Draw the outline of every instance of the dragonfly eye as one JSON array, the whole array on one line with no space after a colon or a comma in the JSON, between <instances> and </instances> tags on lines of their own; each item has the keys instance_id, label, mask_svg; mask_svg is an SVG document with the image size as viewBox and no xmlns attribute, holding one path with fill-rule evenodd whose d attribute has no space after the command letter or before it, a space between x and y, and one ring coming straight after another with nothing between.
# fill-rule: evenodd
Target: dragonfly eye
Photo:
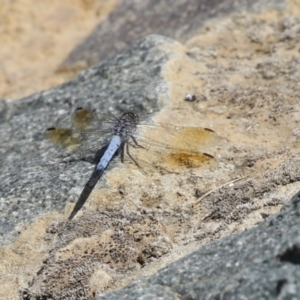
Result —
<instances>
[{"instance_id":1,"label":"dragonfly eye","mask_svg":"<svg viewBox=\"0 0 300 300\"><path fill-rule=\"evenodd\" d=\"M131 113L131 117L134 123L137 124L139 122L139 118L137 114L136 113L132 113L131 111L130 115Z\"/></svg>"},{"instance_id":2,"label":"dragonfly eye","mask_svg":"<svg viewBox=\"0 0 300 300\"><path fill-rule=\"evenodd\" d=\"M132 121L133 124L137 125L139 122L139 118L137 114L132 112L126 112L128 113L124 113L122 116L122 118L127 119L130 121Z\"/></svg>"}]
</instances>

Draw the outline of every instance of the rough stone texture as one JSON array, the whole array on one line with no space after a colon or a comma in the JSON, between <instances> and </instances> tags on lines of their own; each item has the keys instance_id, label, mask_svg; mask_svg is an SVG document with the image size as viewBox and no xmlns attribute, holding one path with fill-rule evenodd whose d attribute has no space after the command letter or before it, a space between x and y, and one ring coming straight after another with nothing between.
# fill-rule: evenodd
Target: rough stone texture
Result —
<instances>
[{"instance_id":1,"label":"rough stone texture","mask_svg":"<svg viewBox=\"0 0 300 300\"><path fill-rule=\"evenodd\" d=\"M56 235L60 236L53 248L49 251L49 255L35 277L29 285L29 289L24 290L20 296L24 299L30 299L45 295L53 299L87 299L103 291L108 287L119 277L144 265L168 252L172 247L172 243L164 233L165 229L152 215L144 214L137 214L122 212L109 212L101 214L93 212L87 214L85 218L66 225L65 221L55 222L47 230L47 239L55 239ZM94 285L90 283L94 280Z\"/></svg>"},{"instance_id":2,"label":"rough stone texture","mask_svg":"<svg viewBox=\"0 0 300 300\"><path fill-rule=\"evenodd\" d=\"M243 0L239 1L229 0L217 1L219 0L162 0L150 0L140 1L124 0L118 5L105 21L101 22L94 30L91 35L75 48L62 65L60 69L71 69L80 66L90 66L98 62L108 58L131 46L134 41L148 34L156 33L173 38L181 42L185 41L194 35L205 21L215 17L223 16L236 11L261 9L263 7L280 6L285 2L281 0Z\"/></svg>"},{"instance_id":3,"label":"rough stone texture","mask_svg":"<svg viewBox=\"0 0 300 300\"><path fill-rule=\"evenodd\" d=\"M10 242L12 237L16 237L15 225L25 224L36 216L49 210L49 208L60 210L64 208L68 197L68 192L75 183L83 180L82 173L84 169L76 171L71 167L64 171L65 166L57 161L50 165L48 160L63 153L60 149L55 150L43 137L43 133L47 127L55 125L57 120L66 119L76 107L82 106L95 108L102 113L107 112L116 114L133 109L137 112L148 112L158 108L159 98L168 97L166 84L160 77L161 69L171 53L158 47L163 44L173 43L175 42L163 37L152 35L138 42L129 50L99 66L94 67L83 72L71 81L54 89L36 94L21 101L8 103L4 100L1 101L1 142L0 150L1 158L0 162L2 177L0 198L1 196L0 240L1 244ZM42 165L46 164L46 172ZM61 185L61 180L66 183ZM19 171L22 166L22 172Z\"/></svg>"},{"instance_id":4,"label":"rough stone texture","mask_svg":"<svg viewBox=\"0 0 300 300\"><path fill-rule=\"evenodd\" d=\"M300 193L297 193L283 208L280 213L270 216L261 224L238 235L233 235L212 243L163 269L153 276L140 279L121 291L108 293L96 297L95 300L106 299L191 299L247 299L251 300L262 299L299 299L300 291L300 237L299 233L300 219Z\"/></svg>"},{"instance_id":5,"label":"rough stone texture","mask_svg":"<svg viewBox=\"0 0 300 300\"><path fill-rule=\"evenodd\" d=\"M299 131L299 28L300 3L292 2L285 10L265 10L261 13L237 13L223 19L211 20L185 45L160 36L150 36L136 43L131 49L108 61L83 72L71 82L21 100L17 103L1 101L1 158L1 189L1 221L10 226L3 241L6 245L0 248L0 272L1 284L0 297L15 299L17 294L22 298L72 295L73 299L90 299L95 294L125 287L133 280L153 273L183 256L217 239L252 228L280 209L300 188ZM65 222L93 167L88 162L80 161L43 141L42 134L45 128L58 124L66 125L72 111L80 105L92 107L99 111L119 113L126 110L157 112L147 116L147 121L180 125L212 128L222 138L216 147L204 150L216 157L219 166L207 170L186 168L177 172L153 172L145 175L126 164L117 164L105 173L81 211L71 223ZM197 99L193 102L183 101L187 93L194 93ZM16 174L16 167L22 164L21 173ZM33 161L33 165L23 162L23 158ZM168 287L170 297L175 293ZM254 271L250 277L256 281Z\"/></svg>"}]
</instances>

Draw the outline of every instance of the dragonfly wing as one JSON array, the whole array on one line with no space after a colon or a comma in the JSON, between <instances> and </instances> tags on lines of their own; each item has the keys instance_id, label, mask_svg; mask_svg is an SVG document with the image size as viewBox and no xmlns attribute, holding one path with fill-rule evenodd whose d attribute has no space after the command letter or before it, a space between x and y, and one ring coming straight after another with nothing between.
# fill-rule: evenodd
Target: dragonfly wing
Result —
<instances>
[{"instance_id":1,"label":"dragonfly wing","mask_svg":"<svg viewBox=\"0 0 300 300\"><path fill-rule=\"evenodd\" d=\"M59 145L66 149L69 152L74 152L79 146L81 142L81 135L77 132L71 129L72 128L51 127L46 130L45 135L51 142Z\"/></svg>"},{"instance_id":2,"label":"dragonfly wing","mask_svg":"<svg viewBox=\"0 0 300 300\"><path fill-rule=\"evenodd\" d=\"M216 145L220 142L221 138L212 130L208 128L194 127L190 127L174 126L163 124L157 125L139 125L137 133L139 137L138 140L142 143L148 144L158 148L168 148L181 149L191 151L195 151L204 150L208 148Z\"/></svg>"},{"instance_id":3,"label":"dragonfly wing","mask_svg":"<svg viewBox=\"0 0 300 300\"><path fill-rule=\"evenodd\" d=\"M73 113L71 117L73 128L80 132L84 135L85 134L89 135L92 134L96 134L100 135L100 133L109 134L112 136L112 128L115 123L117 118L112 115L108 114L101 113L97 113L94 111L86 108L78 107Z\"/></svg>"},{"instance_id":4,"label":"dragonfly wing","mask_svg":"<svg viewBox=\"0 0 300 300\"><path fill-rule=\"evenodd\" d=\"M93 111L83 108L77 108L71 116L71 124L70 128L58 127L52 127L47 129L45 133L47 138L52 142L63 147L67 152L74 153L79 157L83 159L87 157L89 162L93 156L98 157L101 150L110 140L111 136L112 116L97 114Z\"/></svg>"},{"instance_id":5,"label":"dragonfly wing","mask_svg":"<svg viewBox=\"0 0 300 300\"><path fill-rule=\"evenodd\" d=\"M134 164L138 164L138 166L145 171L150 168L159 168L170 171L175 172L181 169L192 168L209 168L216 167L218 164L217 160L211 155L203 152L197 151L191 151L187 149L166 146L161 143L155 144L151 139L151 143L138 140L137 139L139 146L135 145L132 142L128 150L130 155L126 155L126 160Z\"/></svg>"}]
</instances>

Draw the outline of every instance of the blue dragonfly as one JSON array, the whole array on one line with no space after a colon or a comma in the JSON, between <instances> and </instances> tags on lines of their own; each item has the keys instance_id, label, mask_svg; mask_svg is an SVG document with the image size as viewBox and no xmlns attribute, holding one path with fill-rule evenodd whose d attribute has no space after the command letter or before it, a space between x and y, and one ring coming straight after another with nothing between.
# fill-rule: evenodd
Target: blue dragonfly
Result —
<instances>
[{"instance_id":1,"label":"blue dragonfly","mask_svg":"<svg viewBox=\"0 0 300 300\"><path fill-rule=\"evenodd\" d=\"M144 173L150 168L158 168L166 170L177 170L181 168L207 168L216 166L218 161L212 156L203 152L199 152L199 149L204 149L215 145L220 139L218 135L212 130L207 128L191 127L173 126L165 124L144 124L140 122L137 114L133 112L129 112L123 113L120 117L99 115L88 109L80 107L76 109L71 118L72 124L71 128L53 127L47 129L46 134L51 141L62 146L69 152L75 152L82 158L93 155L93 162L96 164L93 173L85 185L68 219L72 220L87 200L96 184L112 160L119 155L122 163L127 162L131 163Z\"/></svg>"}]
</instances>

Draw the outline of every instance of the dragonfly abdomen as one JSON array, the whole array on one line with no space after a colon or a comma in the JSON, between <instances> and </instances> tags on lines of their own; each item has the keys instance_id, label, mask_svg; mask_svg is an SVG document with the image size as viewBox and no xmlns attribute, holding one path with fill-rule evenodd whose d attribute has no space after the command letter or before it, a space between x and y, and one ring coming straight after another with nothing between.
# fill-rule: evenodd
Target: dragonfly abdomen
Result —
<instances>
[{"instance_id":1,"label":"dragonfly abdomen","mask_svg":"<svg viewBox=\"0 0 300 300\"><path fill-rule=\"evenodd\" d=\"M72 220L73 218L83 205L88 198L98 181L101 177L112 158L121 145L121 140L120 136L116 135L115 134L112 138L110 143L105 152L101 158L92 175L86 184L73 210L69 217L69 220Z\"/></svg>"},{"instance_id":2,"label":"dragonfly abdomen","mask_svg":"<svg viewBox=\"0 0 300 300\"><path fill-rule=\"evenodd\" d=\"M99 170L106 169L113 156L119 148L121 145L121 137L117 135L114 135L111 140L109 145L105 152L101 158L97 166L98 171Z\"/></svg>"}]
</instances>

